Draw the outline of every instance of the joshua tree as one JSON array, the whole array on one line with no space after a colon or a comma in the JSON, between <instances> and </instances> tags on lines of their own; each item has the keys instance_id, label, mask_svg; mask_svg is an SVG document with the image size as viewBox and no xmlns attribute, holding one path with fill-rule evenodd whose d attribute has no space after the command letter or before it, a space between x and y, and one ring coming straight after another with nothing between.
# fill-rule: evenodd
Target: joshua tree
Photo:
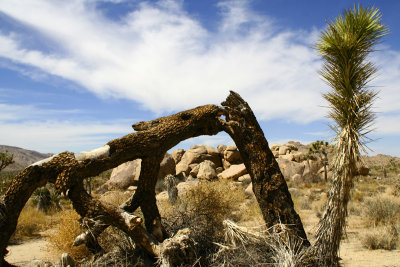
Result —
<instances>
[{"instance_id":1,"label":"joshua tree","mask_svg":"<svg viewBox=\"0 0 400 267\"><path fill-rule=\"evenodd\" d=\"M308 159L309 158L316 154L318 154L320 157L324 166L324 178L326 182L327 180L327 175L328 155L328 150L330 147L329 143L326 141L318 140L315 142L313 142L309 148L309 150L305 157Z\"/></svg>"},{"instance_id":2,"label":"joshua tree","mask_svg":"<svg viewBox=\"0 0 400 267\"><path fill-rule=\"evenodd\" d=\"M14 162L13 159L13 155L7 155L8 153L7 149L5 152L0 152L0 171L4 169L6 167Z\"/></svg>"},{"instance_id":3,"label":"joshua tree","mask_svg":"<svg viewBox=\"0 0 400 267\"><path fill-rule=\"evenodd\" d=\"M355 7L345 11L343 15L338 16L333 22L328 23L327 29L323 31L319 41L316 45L317 50L325 62L320 73L332 90L322 96L329 102L330 111L328 115L333 121L332 128L336 134L334 141L335 145L335 156L333 161L334 179L333 184L328 196L328 203L327 208L319 224L317 231L317 237L313 250L318 259L320 266L335 266L338 262L338 252L347 214L347 206L350 196L350 191L353 185L353 180L360 157L360 151L365 151L365 143L369 140L366 136L370 131L375 115L371 108L377 93L366 86L378 69L367 59L368 55L383 36L387 34L388 30L381 22L381 16L378 9L372 8Z\"/></svg>"}]
</instances>

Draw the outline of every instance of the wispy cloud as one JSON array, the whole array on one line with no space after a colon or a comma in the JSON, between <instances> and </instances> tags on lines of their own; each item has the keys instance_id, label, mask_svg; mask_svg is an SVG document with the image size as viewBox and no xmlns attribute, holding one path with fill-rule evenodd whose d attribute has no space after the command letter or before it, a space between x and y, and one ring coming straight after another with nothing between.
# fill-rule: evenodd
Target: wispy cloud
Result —
<instances>
[{"instance_id":1,"label":"wispy cloud","mask_svg":"<svg viewBox=\"0 0 400 267\"><path fill-rule=\"evenodd\" d=\"M71 114L78 115L84 113L79 110L63 110L45 109L31 105L13 105L0 103L0 144L12 145L48 153L62 152L59 150L79 151L83 149L89 150L103 145L107 142L114 138L120 137L133 131L131 125L134 121L123 119L110 121L104 120L103 121L75 119L59 119L59 115L64 114Z\"/></svg>"},{"instance_id":2,"label":"wispy cloud","mask_svg":"<svg viewBox=\"0 0 400 267\"><path fill-rule=\"evenodd\" d=\"M225 1L220 3L221 13L220 26L216 32L212 32L203 27L201 23L187 14L179 1L159 1L155 3L144 2L120 21L111 21L96 9L93 1L59 1L39 0L35 1L21 0L19 1L3 1L0 5L0 10L12 18L42 34L44 38L51 40L59 46L58 52L50 52L30 49L24 46L23 37L17 33L0 35L0 56L21 64L33 66L47 73L65 78L78 83L98 95L132 99L141 103L144 107L157 113L174 111L206 103L219 103L231 89L239 91L253 107L260 119L281 118L306 122L318 119L322 117L320 90L325 87L316 74L320 63L311 46L311 40L316 37L312 30L299 32L277 31L269 18L256 13L246 1Z\"/></svg>"},{"instance_id":3,"label":"wispy cloud","mask_svg":"<svg viewBox=\"0 0 400 267\"><path fill-rule=\"evenodd\" d=\"M130 124L126 122L97 122L91 121L87 122L83 121L79 122L73 121L27 121L23 123L4 123L0 122L0 128L2 129L1 138L1 144L13 145L20 146L24 148L36 150L41 152L56 153L60 152L60 146L63 150L67 150L76 152L82 150L89 150L103 145L110 140L124 135L133 131L130 127ZM14 144L15 140L18 140L18 144Z\"/></svg>"},{"instance_id":4,"label":"wispy cloud","mask_svg":"<svg viewBox=\"0 0 400 267\"><path fill-rule=\"evenodd\" d=\"M320 94L328 88L317 75L322 63L311 46L318 36L319 29L286 30L274 24L274 20L253 10L250 1L221 1L218 5L220 18L216 29L209 30L197 19L186 12L181 1L168 0L137 2L136 8L115 20L105 16L97 7L98 2L122 4L124 0L72 0L68 1L54 0L5 0L0 2L0 12L22 27L34 33L28 37L16 27L14 31L0 31L0 56L6 62L0 62L1 66L12 68L32 78L41 80L53 76L72 81L80 85L98 96L131 99L157 114L176 111L209 103L220 103L227 95L229 90L236 90L249 102L260 120L277 119L306 123L321 119L327 112ZM27 147L31 148L40 141L49 143L45 151L54 151L57 142L65 142L68 149L68 139L73 143L91 144L96 132L122 134L131 130L122 123L112 123L106 127L101 122L56 121L52 118L40 121L27 115L43 115L44 111L34 106L18 106L1 102L0 107L0 127L11 133L1 138L2 144L12 140L11 135L19 135L26 141ZM378 53L373 59L381 69L375 82L380 92L375 111L381 112L376 126L380 134L399 134L400 106L400 52L387 49ZM45 40L48 45L44 47L28 45L27 38ZM212 144L229 140L217 137L213 139L194 139ZM23 126L14 122L19 119L26 121ZM105 138L98 136L96 140L103 142ZM26 137L26 132L32 133L31 137Z\"/></svg>"},{"instance_id":5,"label":"wispy cloud","mask_svg":"<svg viewBox=\"0 0 400 267\"><path fill-rule=\"evenodd\" d=\"M382 115L378 116L375 128L374 134L377 135L399 135L400 133L400 114L398 114L388 115L390 114L382 116Z\"/></svg>"}]
</instances>

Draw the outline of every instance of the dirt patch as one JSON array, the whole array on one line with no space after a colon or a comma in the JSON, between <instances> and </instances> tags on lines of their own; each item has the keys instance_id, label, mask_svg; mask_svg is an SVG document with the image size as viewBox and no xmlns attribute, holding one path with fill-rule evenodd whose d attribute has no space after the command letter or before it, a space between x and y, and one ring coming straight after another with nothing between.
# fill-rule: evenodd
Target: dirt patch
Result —
<instances>
[{"instance_id":1,"label":"dirt patch","mask_svg":"<svg viewBox=\"0 0 400 267\"><path fill-rule=\"evenodd\" d=\"M6 255L6 260L10 263L19 266L27 266L32 260L39 259L44 261L55 262L59 261L60 255L56 255L50 252L49 246L49 242L44 239L36 239L32 240L16 245L11 245L7 248L9 252L7 256Z\"/></svg>"}]
</instances>

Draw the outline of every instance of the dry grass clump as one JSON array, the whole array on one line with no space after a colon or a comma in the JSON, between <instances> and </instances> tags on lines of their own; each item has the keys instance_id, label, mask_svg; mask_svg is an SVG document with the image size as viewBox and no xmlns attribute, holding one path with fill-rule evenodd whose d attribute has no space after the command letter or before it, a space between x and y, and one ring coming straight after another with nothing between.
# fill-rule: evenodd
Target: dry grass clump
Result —
<instances>
[{"instance_id":1,"label":"dry grass clump","mask_svg":"<svg viewBox=\"0 0 400 267\"><path fill-rule=\"evenodd\" d=\"M81 217L73 210L66 210L59 213L59 224L55 228L53 234L50 235L49 240L52 246L52 248L58 252L67 253L74 259L81 259L87 257L90 253L87 248L83 245L76 247L73 246L74 239L80 234L85 231L79 224L77 220Z\"/></svg>"},{"instance_id":2,"label":"dry grass clump","mask_svg":"<svg viewBox=\"0 0 400 267\"><path fill-rule=\"evenodd\" d=\"M231 214L239 210L240 205L246 198L242 189L232 187L229 182L221 181L214 181L210 182L204 181L189 189L185 193L181 194L175 205L171 205L167 203L161 203L160 210L165 220L172 230L176 231L183 228L189 227L194 233L198 232L203 238L217 238L222 235L222 231L223 227L222 223L224 219L235 217Z\"/></svg>"},{"instance_id":3,"label":"dry grass clump","mask_svg":"<svg viewBox=\"0 0 400 267\"><path fill-rule=\"evenodd\" d=\"M245 201L246 197L242 189L233 187L232 184L226 181L213 181L211 182L205 181L199 183L195 186L180 194L176 204L171 206L166 200L159 203L160 212L167 230L171 236L180 229L186 228L190 229L192 238L198 243L197 250L198 255L204 260L216 250L216 246L212 242L220 242L224 239L223 228L223 221L228 218L240 221L241 215L240 216L241 203ZM251 212L254 212L254 208L251 208ZM201 264L209 264L205 262Z\"/></svg>"},{"instance_id":4,"label":"dry grass clump","mask_svg":"<svg viewBox=\"0 0 400 267\"><path fill-rule=\"evenodd\" d=\"M397 248L399 244L399 234L400 212L400 206L395 200L387 198L377 197L377 198L366 200L364 207L364 215L363 217L366 224L372 228L367 228L367 232L362 236L361 242L364 247L372 250L379 249L392 250Z\"/></svg>"},{"instance_id":5,"label":"dry grass clump","mask_svg":"<svg viewBox=\"0 0 400 267\"><path fill-rule=\"evenodd\" d=\"M28 203L21 212L20 216L19 216L16 230L11 238L11 242L18 242L26 240L35 237L39 237L39 232L44 230L48 228L50 224L46 218L46 214L41 211L37 211L35 207L34 207Z\"/></svg>"},{"instance_id":6,"label":"dry grass clump","mask_svg":"<svg viewBox=\"0 0 400 267\"><path fill-rule=\"evenodd\" d=\"M400 221L400 208L399 204L390 199L386 198L374 198L366 201L364 211L364 217L367 224L375 227L381 225L387 225L396 223Z\"/></svg>"},{"instance_id":7,"label":"dry grass clump","mask_svg":"<svg viewBox=\"0 0 400 267\"><path fill-rule=\"evenodd\" d=\"M277 225L266 230L261 227L246 227L240 226L231 221L227 220L223 222L225 226L224 230L225 236L224 243L218 244L219 250L212 256L211 266L302 266L308 266L312 264L306 250L302 250L302 241L291 234L286 226L282 224Z\"/></svg>"},{"instance_id":8,"label":"dry grass clump","mask_svg":"<svg viewBox=\"0 0 400 267\"><path fill-rule=\"evenodd\" d=\"M393 186L392 191L392 195L394 196L398 196L396 197L400 196L400 183L397 183Z\"/></svg>"},{"instance_id":9,"label":"dry grass clump","mask_svg":"<svg viewBox=\"0 0 400 267\"><path fill-rule=\"evenodd\" d=\"M380 249L389 250L393 250L397 248L399 243L399 235L397 227L393 225L370 229L363 237L361 241L363 246L368 249L373 250Z\"/></svg>"}]
</instances>

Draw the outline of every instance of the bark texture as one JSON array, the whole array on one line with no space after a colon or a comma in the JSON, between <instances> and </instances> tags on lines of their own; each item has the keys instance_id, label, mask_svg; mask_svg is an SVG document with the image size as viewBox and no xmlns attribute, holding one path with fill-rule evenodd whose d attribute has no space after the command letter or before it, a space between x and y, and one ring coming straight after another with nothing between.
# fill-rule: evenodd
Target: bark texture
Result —
<instances>
[{"instance_id":1,"label":"bark texture","mask_svg":"<svg viewBox=\"0 0 400 267\"><path fill-rule=\"evenodd\" d=\"M293 202L285 180L283 176L261 128L254 114L248 104L236 93L231 91L230 96L221 104L225 109L226 123L224 123L224 130L231 136L239 150L247 170L251 177L253 186L253 190L261 209L265 221L267 226L272 226L281 223L289 225L296 235L304 240L304 245L309 246L310 244L307 239L301 220L294 208Z\"/></svg>"},{"instance_id":2,"label":"bark texture","mask_svg":"<svg viewBox=\"0 0 400 267\"><path fill-rule=\"evenodd\" d=\"M289 224L302 239L308 244L304 230L299 217L295 211L288 188L260 127L248 104L237 94L232 92L222 106L206 105L151 121L137 123L133 125L135 132L109 142L104 147L87 152L76 153L64 152L30 166L14 178L10 186L0 201L0 265L7 266L4 258L8 241L15 230L20 212L35 189L44 185L48 182L53 183L59 192L65 192L71 200L74 208L81 217L95 221L96 233L101 233L109 224L117 227L129 235L149 253L154 256L167 255L161 250L167 247L171 254L181 255L185 251L173 251L170 246L164 246L160 243L167 237L163 228L155 197L155 186L161 160L166 151L184 140L201 135L214 135L224 130L230 134L237 146L253 181L253 188L268 227L278 223ZM142 169L137 190L133 196L121 207L116 207L93 198L84 190L83 179L97 175L104 171L118 166L123 163L138 158L142 158ZM93 246L93 251L102 249L96 245L96 240L88 240L83 234L77 242L84 242ZM139 206L142 210L146 229L141 226L142 220L132 214ZM191 250L186 246L182 246L181 250ZM226 120L220 118L225 114ZM189 245L191 240L185 239Z\"/></svg>"}]
</instances>

